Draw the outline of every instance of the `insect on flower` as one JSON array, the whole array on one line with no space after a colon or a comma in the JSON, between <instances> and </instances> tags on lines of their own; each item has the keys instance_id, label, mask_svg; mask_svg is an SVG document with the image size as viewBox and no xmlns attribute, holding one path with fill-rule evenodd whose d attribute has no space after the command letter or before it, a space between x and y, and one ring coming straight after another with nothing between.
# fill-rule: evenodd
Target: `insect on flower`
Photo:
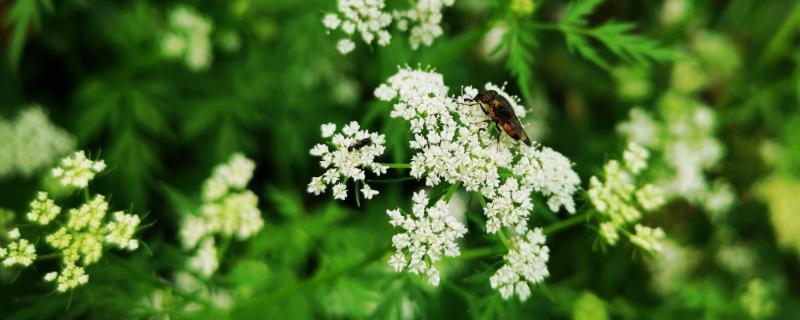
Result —
<instances>
[{"instance_id":1,"label":"insect on flower","mask_svg":"<svg viewBox=\"0 0 800 320\"><path fill-rule=\"evenodd\" d=\"M487 90L478 93L472 100L480 105L485 114L489 116L499 130L501 128L507 135L516 140L520 140L527 145L532 146L531 142L523 128L522 125L510 103L504 97L494 90Z\"/></svg>"},{"instance_id":2,"label":"insect on flower","mask_svg":"<svg viewBox=\"0 0 800 320\"><path fill-rule=\"evenodd\" d=\"M350 152L355 151L353 150L358 150L372 143L372 139L369 137L362 139L355 142L346 149Z\"/></svg>"}]
</instances>

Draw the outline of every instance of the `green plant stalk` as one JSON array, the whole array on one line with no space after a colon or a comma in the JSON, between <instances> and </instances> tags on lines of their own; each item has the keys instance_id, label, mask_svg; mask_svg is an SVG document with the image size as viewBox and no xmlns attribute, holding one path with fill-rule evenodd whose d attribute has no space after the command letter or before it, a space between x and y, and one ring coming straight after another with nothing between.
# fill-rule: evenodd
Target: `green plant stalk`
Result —
<instances>
[{"instance_id":1,"label":"green plant stalk","mask_svg":"<svg viewBox=\"0 0 800 320\"><path fill-rule=\"evenodd\" d=\"M585 213L578 214L571 217L554 223L547 226L542 229L543 234L548 235L552 234L559 231L570 227L578 224L587 220L589 215L588 212L583 212Z\"/></svg>"}]
</instances>

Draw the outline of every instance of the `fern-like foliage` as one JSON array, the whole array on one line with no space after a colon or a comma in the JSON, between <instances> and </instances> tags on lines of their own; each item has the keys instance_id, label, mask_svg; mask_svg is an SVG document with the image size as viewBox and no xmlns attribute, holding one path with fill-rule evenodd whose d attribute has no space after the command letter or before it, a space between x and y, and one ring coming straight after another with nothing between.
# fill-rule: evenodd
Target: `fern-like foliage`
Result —
<instances>
[{"instance_id":1,"label":"fern-like foliage","mask_svg":"<svg viewBox=\"0 0 800 320\"><path fill-rule=\"evenodd\" d=\"M539 45L533 34L525 29L522 24L512 21L513 23L509 26L509 30L504 34L499 44L493 50L493 54L504 49L508 49L508 58L506 63L506 67L515 77L520 90L525 100L530 101L532 97L530 89L532 81L532 69L534 60L531 51Z\"/></svg>"},{"instance_id":2,"label":"fern-like foliage","mask_svg":"<svg viewBox=\"0 0 800 320\"><path fill-rule=\"evenodd\" d=\"M647 64L652 61L658 62L668 60L673 57L672 51L663 47L656 41L631 33L635 26L630 23L611 21L602 24L596 27L590 27L587 18L602 1L598 0L579 0L571 3L567 8L564 16L557 26L564 34L567 45L571 52L575 52L599 66L606 69L610 68L610 62L600 54L596 48L591 45L592 40L599 42L604 46L615 56L628 62L640 64Z\"/></svg>"},{"instance_id":3,"label":"fern-like foliage","mask_svg":"<svg viewBox=\"0 0 800 320\"><path fill-rule=\"evenodd\" d=\"M165 137L169 135L168 125L162 110L160 102L167 88L163 83L152 81L137 82L109 79L105 79L98 81L90 81L80 89L76 101L80 110L79 119L80 126L75 129L82 142L98 142L109 146L105 157L108 162L118 164L109 172L120 182L114 185L120 189L118 193L127 200L143 206L147 189L155 172L160 168L155 143L148 137L155 136Z\"/></svg>"},{"instance_id":4,"label":"fern-like foliage","mask_svg":"<svg viewBox=\"0 0 800 320\"><path fill-rule=\"evenodd\" d=\"M29 30L34 29L38 29L41 25L41 11L50 12L54 9L51 0L17 0L13 5L7 17L6 25L13 26L13 31L9 48L9 63L13 70L17 68L25 43L26 38Z\"/></svg>"}]
</instances>

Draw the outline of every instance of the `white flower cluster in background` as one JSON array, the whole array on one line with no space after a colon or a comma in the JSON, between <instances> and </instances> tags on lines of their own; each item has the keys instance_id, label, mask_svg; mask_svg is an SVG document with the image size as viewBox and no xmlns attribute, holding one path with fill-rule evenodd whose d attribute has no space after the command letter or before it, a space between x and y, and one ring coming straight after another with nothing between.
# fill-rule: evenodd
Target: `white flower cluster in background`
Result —
<instances>
[{"instance_id":1,"label":"white flower cluster in background","mask_svg":"<svg viewBox=\"0 0 800 320\"><path fill-rule=\"evenodd\" d=\"M443 256L454 257L460 255L460 250L456 241L464 236L467 231L466 227L461 223L449 212L447 202L441 199L432 206L428 207L429 199L425 191L418 191L413 196L412 214L403 214L399 209L387 210L391 225L402 229L403 231L393 236L392 243L396 251L389 261L390 265L397 273L406 269L415 274L426 274L431 285L438 286L440 279L440 274L435 265Z\"/></svg>"},{"instance_id":2,"label":"white flower cluster in background","mask_svg":"<svg viewBox=\"0 0 800 320\"><path fill-rule=\"evenodd\" d=\"M322 125L322 138L330 138L330 142L326 144L317 144L310 150L310 154L321 158L320 165L326 171L320 176L312 178L307 187L307 191L316 195L324 193L330 185L335 199L342 200L347 199L347 182L352 179L356 184L360 183L364 185L360 190L365 199L370 199L379 193L368 185L365 180L367 170L378 176L386 173L388 167L374 161L377 157L382 155L385 150L385 135L379 134L360 129L358 122L352 122L343 127L340 133L336 133L336 125L331 123Z\"/></svg>"},{"instance_id":3,"label":"white flower cluster in background","mask_svg":"<svg viewBox=\"0 0 800 320\"><path fill-rule=\"evenodd\" d=\"M709 31L695 32L691 45L673 65L669 90L660 95L653 113L636 107L630 111L630 119L618 125L617 130L630 141L635 142L657 153L655 166L667 168L653 174L657 186L662 189L667 199L681 198L705 209L716 220L722 218L730 209L736 197L734 188L724 180L709 182L707 175L717 170L725 152L724 145L716 136L717 126L716 112L704 103L701 96L703 90L726 81L741 66L741 56L734 44L723 36ZM664 4L684 13L691 1L670 1Z\"/></svg>"},{"instance_id":4,"label":"white flower cluster in background","mask_svg":"<svg viewBox=\"0 0 800 320\"><path fill-rule=\"evenodd\" d=\"M664 204L664 199L659 189L651 184L637 185L636 179L648 165L649 151L636 144L631 142L623 153L623 165L617 160L611 160L606 163L603 169L603 181L596 176L590 177L590 187L587 193L592 204L600 215L599 233L602 239L609 245L615 245L618 241L621 233L628 236L632 243L649 252L657 252L662 247L656 242L665 236L661 229L652 229L638 224L642 217L643 213L654 211ZM630 225L634 225L635 234L631 234L628 230Z\"/></svg>"},{"instance_id":5,"label":"white flower cluster in background","mask_svg":"<svg viewBox=\"0 0 800 320\"><path fill-rule=\"evenodd\" d=\"M490 277L490 284L493 289L497 289L505 300L516 294L521 301L525 301L530 295L531 291L529 285L534 285L541 282L550 275L546 265L549 259L549 249L545 244L546 239L539 227L529 231L523 236L518 236L512 239L512 248L504 258L505 263L494 275Z\"/></svg>"},{"instance_id":6,"label":"white flower cluster in background","mask_svg":"<svg viewBox=\"0 0 800 320\"><path fill-rule=\"evenodd\" d=\"M103 160L94 161L87 158L84 151L77 151L72 155L61 160L58 167L54 168L52 172L53 177L57 178L65 186L81 188L87 187L89 182L94 178L96 174L101 172L107 167Z\"/></svg>"},{"instance_id":7,"label":"white flower cluster in background","mask_svg":"<svg viewBox=\"0 0 800 320\"><path fill-rule=\"evenodd\" d=\"M337 47L341 54L346 54L350 52L355 48L355 44L351 38L357 32L365 43L369 45L375 40L379 46L386 46L391 41L391 35L387 29L392 21L392 15L385 11L385 5L384 0L337 0L337 13L329 13L324 16L323 20L323 24L327 29L332 30L339 29L348 36L338 40Z\"/></svg>"},{"instance_id":8,"label":"white flower cluster in background","mask_svg":"<svg viewBox=\"0 0 800 320\"><path fill-rule=\"evenodd\" d=\"M712 183L707 180L706 174L718 165L724 153L723 145L715 136L715 115L712 110L687 97L677 93L670 93L663 96L660 105L660 120L640 108L631 109L629 120L618 125L617 130L631 141L651 149L660 151L656 160L665 164L668 169L655 173L656 184L663 192L667 199L683 198L704 208L715 217L722 216L733 204L736 195L729 183L718 179Z\"/></svg>"},{"instance_id":9,"label":"white flower cluster in background","mask_svg":"<svg viewBox=\"0 0 800 320\"><path fill-rule=\"evenodd\" d=\"M55 230L44 237L44 242L56 250L61 259L61 271L47 273L43 278L49 282L55 282L57 291L65 292L88 282L89 278L85 270L87 266L97 263L102 257L104 248L112 247L132 251L139 247L139 242L134 236L140 224L140 217L119 211L113 213L108 220L109 205L103 195L97 195L79 206L68 210L66 221L57 221L63 211L46 192L39 192L32 202L26 216L29 221L41 226L55 225ZM61 166L53 170L53 176L62 179L63 184L85 188L97 172L101 172L105 165L100 161L93 161L86 159L84 152L80 151L62 160ZM15 229L8 236L15 240L5 248L0 248L0 258L4 258L3 262L5 266L17 265L30 266L37 258L35 246L26 239L21 239L19 231Z\"/></svg>"},{"instance_id":10,"label":"white flower cluster in background","mask_svg":"<svg viewBox=\"0 0 800 320\"><path fill-rule=\"evenodd\" d=\"M420 0L415 2L413 6L407 10L401 11L394 11L393 15L397 23L398 28L402 31L410 30L409 40L412 48L416 50L421 43L426 46L430 46L436 38L442 35L443 31L440 25L442 18L442 10L453 5L456 0Z\"/></svg>"},{"instance_id":11,"label":"white flower cluster in background","mask_svg":"<svg viewBox=\"0 0 800 320\"><path fill-rule=\"evenodd\" d=\"M552 149L535 144L529 147L513 140L503 133L492 133L487 122L488 118L472 100L479 91L467 86L459 97L450 97L441 75L432 71L410 69L406 66L375 90L375 96L384 101L396 101L390 116L400 117L410 122L413 139L409 143L414 153L411 160L411 175L419 179L425 178L426 185L434 186L444 182L451 184L460 184L468 191L478 191L489 200L485 213L487 217L487 232L494 233L504 227L509 227L521 234L527 232L527 219L533 208L531 193L537 192L548 198L548 207L555 212L563 207L571 213L575 210L572 196L580 184L580 179L572 169L572 163L565 157ZM488 90L494 90L506 98L519 116L524 116L524 110L518 103L519 99L506 93L503 88L489 83L484 87Z\"/></svg>"},{"instance_id":12,"label":"white flower cluster in background","mask_svg":"<svg viewBox=\"0 0 800 320\"><path fill-rule=\"evenodd\" d=\"M181 241L184 248L191 250L198 248L194 257L190 258L188 265L191 269L207 276L213 275L219 264L214 236L234 237L240 240L248 239L261 230L264 224L258 204L258 197L251 191L247 189L247 185L252 178L255 167L255 162L238 153L231 156L228 162L215 167L210 178L205 181L203 192L203 201L199 215L187 214L182 221L179 232Z\"/></svg>"},{"instance_id":13,"label":"white flower cluster in background","mask_svg":"<svg viewBox=\"0 0 800 320\"><path fill-rule=\"evenodd\" d=\"M164 57L178 60L182 59L188 68L194 71L206 70L210 65L212 61L212 48L211 35L213 24L211 20L197 12L196 10L187 6L181 5L174 8L169 14L168 22L169 24L168 29L161 38L161 52Z\"/></svg>"},{"instance_id":14,"label":"white flower cluster in background","mask_svg":"<svg viewBox=\"0 0 800 320\"><path fill-rule=\"evenodd\" d=\"M75 148L76 143L73 137L67 132L53 124L48 118L41 106L34 105L26 108L13 120L6 120L0 116L0 141L2 141L2 150L0 150L0 178L14 174L27 177L44 168L48 167L67 153Z\"/></svg>"},{"instance_id":15,"label":"white flower cluster in background","mask_svg":"<svg viewBox=\"0 0 800 320\"><path fill-rule=\"evenodd\" d=\"M337 0L337 13L327 13L322 20L323 26L330 31L339 30L346 35L337 42L337 49L342 54L347 54L354 50L356 45L352 38L358 36L369 46L374 42L381 46L387 46L391 40L391 35L388 29L394 19L397 23L397 27L402 31L410 31L409 41L413 49L417 49L420 44L431 45L434 39L442 35L443 31L440 25L442 18L442 9L453 5L454 0L421 0L412 3L411 7L405 10L397 10L390 13L385 9L385 0Z\"/></svg>"}]
</instances>

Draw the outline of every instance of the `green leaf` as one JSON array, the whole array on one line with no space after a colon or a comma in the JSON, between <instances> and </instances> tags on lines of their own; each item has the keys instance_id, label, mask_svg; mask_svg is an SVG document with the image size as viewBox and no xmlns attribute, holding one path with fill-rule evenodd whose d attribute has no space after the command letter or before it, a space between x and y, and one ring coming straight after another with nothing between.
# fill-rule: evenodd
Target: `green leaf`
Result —
<instances>
[{"instance_id":1,"label":"green leaf","mask_svg":"<svg viewBox=\"0 0 800 320\"><path fill-rule=\"evenodd\" d=\"M588 22L586 18L597 6L602 1L598 0L588 0L584 1L576 1L570 4L563 18L559 23L556 28L564 33L566 43L570 52L576 53L604 69L610 69L610 62L601 56L599 52L590 44L590 39L597 41L607 48L614 56L627 62L645 65L653 61L660 62L674 58L673 52L669 49L661 47L660 43L642 36L630 33L636 28L633 24L629 23L611 21L594 28L588 27Z\"/></svg>"},{"instance_id":2,"label":"green leaf","mask_svg":"<svg viewBox=\"0 0 800 320\"><path fill-rule=\"evenodd\" d=\"M11 41L9 48L9 63L12 69L16 70L18 66L25 43L28 31L32 29L38 29L41 25L41 10L51 12L53 8L52 4L50 0L19 0L15 2L8 15L6 25L13 25L13 31Z\"/></svg>"},{"instance_id":3,"label":"green leaf","mask_svg":"<svg viewBox=\"0 0 800 320\"><path fill-rule=\"evenodd\" d=\"M288 218L298 218L304 211L300 196L295 192L288 189L283 189L272 186L268 186L266 193L267 197L277 212Z\"/></svg>"},{"instance_id":4,"label":"green leaf","mask_svg":"<svg viewBox=\"0 0 800 320\"><path fill-rule=\"evenodd\" d=\"M599 5L603 0L577 0L579 1L574 1L569 4L562 20L562 23L570 24L575 25L587 25L586 16L592 13L597 5Z\"/></svg>"}]
</instances>

